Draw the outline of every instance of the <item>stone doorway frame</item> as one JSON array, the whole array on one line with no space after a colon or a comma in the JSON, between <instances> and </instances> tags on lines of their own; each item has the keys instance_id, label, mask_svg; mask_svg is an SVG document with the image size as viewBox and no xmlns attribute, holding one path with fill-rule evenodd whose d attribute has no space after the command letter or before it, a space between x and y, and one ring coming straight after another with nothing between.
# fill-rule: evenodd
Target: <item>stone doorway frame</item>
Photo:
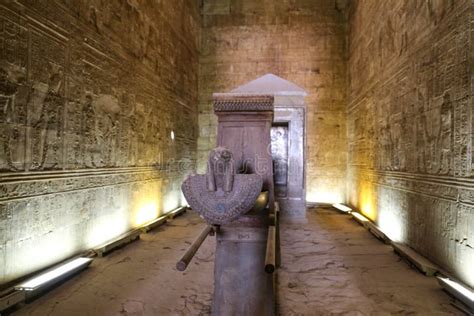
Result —
<instances>
[{"instance_id":1,"label":"stone doorway frame","mask_svg":"<svg viewBox=\"0 0 474 316\"><path fill-rule=\"evenodd\" d=\"M279 203L282 217L291 220L299 220L306 221L306 125L306 108L304 100L304 95L300 93L296 94L286 93L281 95L277 93L274 100L274 116L273 123L278 124L288 124L288 166L287 193L285 197L275 197Z\"/></svg>"}]
</instances>

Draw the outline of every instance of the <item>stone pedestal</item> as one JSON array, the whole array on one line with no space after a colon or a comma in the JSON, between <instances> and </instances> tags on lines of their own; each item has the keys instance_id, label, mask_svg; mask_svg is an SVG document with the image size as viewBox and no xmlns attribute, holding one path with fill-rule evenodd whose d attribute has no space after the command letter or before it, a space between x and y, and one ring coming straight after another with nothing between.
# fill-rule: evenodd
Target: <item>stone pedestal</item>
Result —
<instances>
[{"instance_id":1,"label":"stone pedestal","mask_svg":"<svg viewBox=\"0 0 474 316\"><path fill-rule=\"evenodd\" d=\"M210 224L216 227L216 235L217 241L214 272L215 282L212 315L257 315L265 316L275 315L274 284L273 272L277 264L277 234L275 226L269 229L269 224L276 225L274 186L270 131L272 125L274 96L268 95L214 94L214 111L218 118L217 147L210 153L206 175L190 175L182 185L183 192L189 204ZM201 242L199 238L179 263L185 267ZM263 201L258 199L263 196Z\"/></svg>"},{"instance_id":2,"label":"stone pedestal","mask_svg":"<svg viewBox=\"0 0 474 316\"><path fill-rule=\"evenodd\" d=\"M263 181L262 191L268 191L269 197L269 207L273 211L274 200L274 187L272 165L272 159L270 147L271 140L270 133L273 117L273 96L259 95L255 96L221 93L214 93L214 111L218 118L217 145L228 148L232 153L236 164L235 166L237 174L256 174L262 177Z\"/></svg>"},{"instance_id":3,"label":"stone pedestal","mask_svg":"<svg viewBox=\"0 0 474 316\"><path fill-rule=\"evenodd\" d=\"M297 222L306 222L306 181L305 177L306 117L306 108L304 99L307 94L302 88L293 83L272 74L268 74L238 87L225 95L229 98L233 96L273 96L273 112L271 150L273 161L273 167L275 199L280 205L282 218L286 221Z\"/></svg>"},{"instance_id":4,"label":"stone pedestal","mask_svg":"<svg viewBox=\"0 0 474 316\"><path fill-rule=\"evenodd\" d=\"M264 219L268 217L266 213L258 217L252 216L243 216L231 226L221 226L217 238L215 266L215 286L212 311L212 315L275 315L275 307L273 281L273 274L268 274L264 272L268 226ZM249 227L249 221L253 222Z\"/></svg>"}]
</instances>

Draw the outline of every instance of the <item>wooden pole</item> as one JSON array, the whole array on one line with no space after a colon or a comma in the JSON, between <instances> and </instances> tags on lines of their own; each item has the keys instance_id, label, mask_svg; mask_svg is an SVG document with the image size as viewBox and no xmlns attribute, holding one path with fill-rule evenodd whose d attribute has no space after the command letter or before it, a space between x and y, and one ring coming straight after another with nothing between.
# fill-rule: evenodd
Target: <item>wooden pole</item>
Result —
<instances>
[{"instance_id":1,"label":"wooden pole","mask_svg":"<svg viewBox=\"0 0 474 316\"><path fill-rule=\"evenodd\" d=\"M187 267L197 251L202 244L206 238L211 232L214 228L212 226L208 225L200 234L196 239L191 245L186 252L182 257L177 263L176 266L177 270L182 271L184 271Z\"/></svg>"},{"instance_id":2,"label":"wooden pole","mask_svg":"<svg viewBox=\"0 0 474 316\"><path fill-rule=\"evenodd\" d=\"M275 270L275 251L276 233L275 226L271 225L268 228L267 246L266 248L265 267L265 271L268 273L273 273Z\"/></svg>"}]
</instances>

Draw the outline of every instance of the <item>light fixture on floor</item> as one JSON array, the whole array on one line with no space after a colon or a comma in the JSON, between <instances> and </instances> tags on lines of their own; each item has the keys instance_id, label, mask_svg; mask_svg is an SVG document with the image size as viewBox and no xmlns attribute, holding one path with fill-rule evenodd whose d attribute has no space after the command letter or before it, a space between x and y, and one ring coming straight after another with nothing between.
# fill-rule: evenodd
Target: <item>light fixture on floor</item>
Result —
<instances>
[{"instance_id":1,"label":"light fixture on floor","mask_svg":"<svg viewBox=\"0 0 474 316\"><path fill-rule=\"evenodd\" d=\"M140 228L142 232L146 232L145 233L167 222L168 217L167 215L163 215L145 224Z\"/></svg>"},{"instance_id":2,"label":"light fixture on floor","mask_svg":"<svg viewBox=\"0 0 474 316\"><path fill-rule=\"evenodd\" d=\"M165 215L169 216L167 217L173 219L179 215L183 212L185 212L188 208L188 206L181 206L171 211L166 213Z\"/></svg>"},{"instance_id":3,"label":"light fixture on floor","mask_svg":"<svg viewBox=\"0 0 474 316\"><path fill-rule=\"evenodd\" d=\"M122 234L111 240L110 240L103 244L93 249L94 253L101 257L121 247L126 244L130 243L139 239L142 231L141 227L126 232L126 233Z\"/></svg>"},{"instance_id":4,"label":"light fixture on floor","mask_svg":"<svg viewBox=\"0 0 474 316\"><path fill-rule=\"evenodd\" d=\"M340 203L335 203L337 204L332 204L333 207L343 212L349 213L353 210L347 206Z\"/></svg>"},{"instance_id":5,"label":"light fixture on floor","mask_svg":"<svg viewBox=\"0 0 474 316\"><path fill-rule=\"evenodd\" d=\"M159 226L167 221L167 219L173 219L177 216L186 211L187 207L185 206L181 206L154 219L121 235L100 245L93 249L96 254L101 257L107 254L124 245L132 242L139 239L142 232L147 232L156 227Z\"/></svg>"},{"instance_id":6,"label":"light fixture on floor","mask_svg":"<svg viewBox=\"0 0 474 316\"><path fill-rule=\"evenodd\" d=\"M474 292L461 284L455 281L445 277L437 276L439 283L443 288L445 290L467 306L470 310L470 312L474 312Z\"/></svg>"},{"instance_id":7,"label":"light fixture on floor","mask_svg":"<svg viewBox=\"0 0 474 316\"><path fill-rule=\"evenodd\" d=\"M351 212L351 214L359 223L363 224L369 221L366 217L361 214L357 212Z\"/></svg>"},{"instance_id":8,"label":"light fixture on floor","mask_svg":"<svg viewBox=\"0 0 474 316\"><path fill-rule=\"evenodd\" d=\"M46 287L54 284L86 268L92 262L92 258L79 257L57 266L37 276L27 280L15 286L15 290L32 291L36 290L42 287Z\"/></svg>"},{"instance_id":9,"label":"light fixture on floor","mask_svg":"<svg viewBox=\"0 0 474 316\"><path fill-rule=\"evenodd\" d=\"M356 221L367 229L368 229L370 233L374 235L377 238L388 244L392 242L391 241L389 237L377 226L367 218L358 212L352 211L350 213Z\"/></svg>"},{"instance_id":10,"label":"light fixture on floor","mask_svg":"<svg viewBox=\"0 0 474 316\"><path fill-rule=\"evenodd\" d=\"M433 263L428 259L423 256L408 246L402 243L396 242L392 242L391 244L395 252L408 261L414 266L421 272L427 276L434 276L441 269L437 265Z\"/></svg>"}]
</instances>

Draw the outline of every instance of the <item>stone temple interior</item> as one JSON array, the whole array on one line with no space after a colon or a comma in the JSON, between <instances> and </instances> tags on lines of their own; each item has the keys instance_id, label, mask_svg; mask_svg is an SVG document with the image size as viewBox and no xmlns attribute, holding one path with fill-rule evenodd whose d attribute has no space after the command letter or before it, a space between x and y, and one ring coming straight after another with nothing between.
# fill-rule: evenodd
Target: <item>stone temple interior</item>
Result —
<instances>
[{"instance_id":1,"label":"stone temple interior","mask_svg":"<svg viewBox=\"0 0 474 316\"><path fill-rule=\"evenodd\" d=\"M12 315L474 315L474 0L0 0L0 314Z\"/></svg>"}]
</instances>

